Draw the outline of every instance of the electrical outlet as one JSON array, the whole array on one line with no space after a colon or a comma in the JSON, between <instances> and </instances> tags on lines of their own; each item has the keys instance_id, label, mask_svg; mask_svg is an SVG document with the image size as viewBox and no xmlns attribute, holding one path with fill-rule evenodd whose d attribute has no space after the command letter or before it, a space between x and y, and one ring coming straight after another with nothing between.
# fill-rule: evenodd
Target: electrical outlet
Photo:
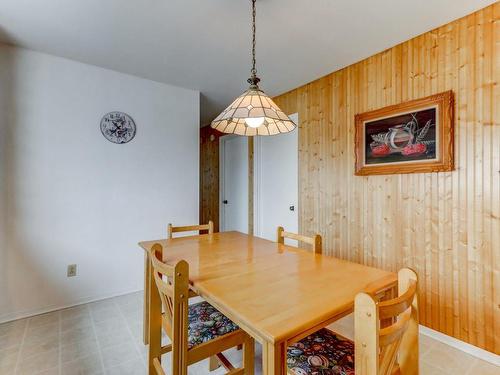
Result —
<instances>
[{"instance_id":1,"label":"electrical outlet","mask_svg":"<svg viewBox=\"0 0 500 375\"><path fill-rule=\"evenodd\" d=\"M75 264L70 264L72 265L68 265L67 270L67 277L73 277L77 275L77 265Z\"/></svg>"}]
</instances>

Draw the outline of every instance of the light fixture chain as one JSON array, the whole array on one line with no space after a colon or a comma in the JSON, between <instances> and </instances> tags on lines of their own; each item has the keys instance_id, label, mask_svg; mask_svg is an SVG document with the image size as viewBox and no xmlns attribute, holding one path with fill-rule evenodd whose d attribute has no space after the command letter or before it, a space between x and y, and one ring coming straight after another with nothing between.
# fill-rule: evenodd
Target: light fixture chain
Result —
<instances>
[{"instance_id":1,"label":"light fixture chain","mask_svg":"<svg viewBox=\"0 0 500 375\"><path fill-rule=\"evenodd\" d=\"M253 35L252 42L252 68L251 70L252 76L256 76L256 0L252 0L252 31Z\"/></svg>"}]
</instances>

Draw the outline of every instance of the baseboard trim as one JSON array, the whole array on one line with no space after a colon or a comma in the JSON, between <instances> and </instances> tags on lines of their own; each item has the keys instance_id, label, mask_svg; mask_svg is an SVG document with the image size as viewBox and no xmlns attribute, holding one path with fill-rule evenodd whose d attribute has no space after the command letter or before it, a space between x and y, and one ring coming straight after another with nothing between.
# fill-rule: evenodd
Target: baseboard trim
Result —
<instances>
[{"instance_id":1,"label":"baseboard trim","mask_svg":"<svg viewBox=\"0 0 500 375\"><path fill-rule=\"evenodd\" d=\"M42 308L19 312L0 315L0 324L9 322L51 312L84 304L88 303L95 302L105 299L116 297L137 292L143 291L143 288L121 292L113 293L96 296L91 296L82 298L74 302L68 304L47 306Z\"/></svg>"},{"instance_id":2,"label":"baseboard trim","mask_svg":"<svg viewBox=\"0 0 500 375\"><path fill-rule=\"evenodd\" d=\"M437 331L424 326L420 325L420 333L432 338L466 353L497 366L500 366L500 356L493 353L472 345Z\"/></svg>"}]
</instances>

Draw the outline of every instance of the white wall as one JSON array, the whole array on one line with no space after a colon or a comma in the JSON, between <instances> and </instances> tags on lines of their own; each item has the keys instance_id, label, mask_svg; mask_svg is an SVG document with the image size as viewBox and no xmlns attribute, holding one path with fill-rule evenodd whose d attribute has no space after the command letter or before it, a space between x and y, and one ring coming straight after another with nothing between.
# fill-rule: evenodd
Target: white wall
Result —
<instances>
[{"instance_id":1,"label":"white wall","mask_svg":"<svg viewBox=\"0 0 500 375\"><path fill-rule=\"evenodd\" d=\"M11 319L142 288L143 255L137 244L139 240L165 237L166 224L170 221L180 224L189 224L198 222L199 144L199 93L31 51L0 45L0 322ZM130 143L123 145L111 144L100 134L99 123L103 114L115 110L127 112L137 123L137 135ZM66 266L73 263L78 264L78 277L66 278Z\"/></svg>"}]
</instances>

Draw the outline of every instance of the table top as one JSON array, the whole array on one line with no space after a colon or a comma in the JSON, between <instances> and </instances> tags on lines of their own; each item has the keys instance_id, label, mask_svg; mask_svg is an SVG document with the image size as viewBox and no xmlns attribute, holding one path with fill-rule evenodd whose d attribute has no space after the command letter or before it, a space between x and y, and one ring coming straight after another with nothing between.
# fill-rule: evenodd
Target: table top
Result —
<instances>
[{"instance_id":1,"label":"table top","mask_svg":"<svg viewBox=\"0 0 500 375\"><path fill-rule=\"evenodd\" d=\"M183 259L189 263L189 276L193 289L243 328L257 333L269 342L279 342L295 336L342 313L352 310L355 296L360 291L375 292L394 285L397 281L397 274L324 255L316 255L309 251L285 245L237 232L223 232L209 235L183 237L167 240L146 241L138 243L144 250L149 250L153 244L160 243L164 249L164 262L171 264Z\"/></svg>"}]
</instances>

